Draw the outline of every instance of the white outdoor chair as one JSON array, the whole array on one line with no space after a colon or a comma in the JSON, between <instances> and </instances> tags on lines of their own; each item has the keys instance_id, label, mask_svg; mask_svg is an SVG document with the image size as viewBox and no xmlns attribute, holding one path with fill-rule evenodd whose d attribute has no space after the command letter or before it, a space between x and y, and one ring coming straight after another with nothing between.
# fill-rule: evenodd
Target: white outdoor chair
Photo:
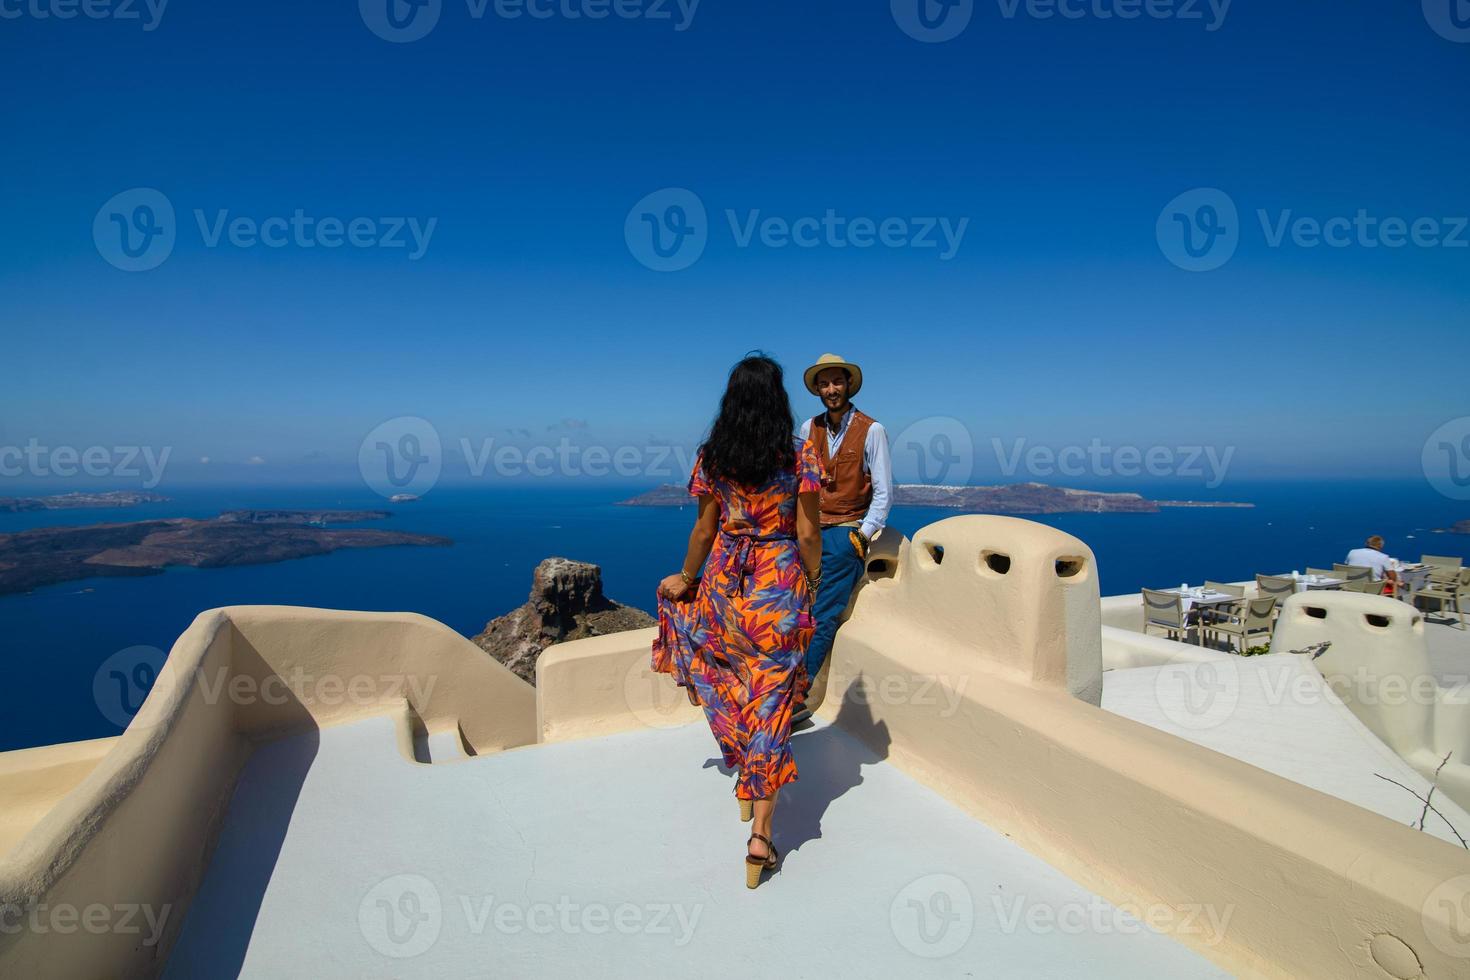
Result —
<instances>
[{"instance_id":1,"label":"white outdoor chair","mask_svg":"<svg viewBox=\"0 0 1470 980\"><path fill-rule=\"evenodd\" d=\"M1199 622L1203 624L1220 620L1228 617L1228 610L1230 603L1225 605L1201 606L1199 610ZM1243 598L1245 594L1245 586L1206 580L1203 587L1207 590L1233 596L1238 599Z\"/></svg>"},{"instance_id":2,"label":"white outdoor chair","mask_svg":"<svg viewBox=\"0 0 1470 980\"><path fill-rule=\"evenodd\" d=\"M1144 634L1148 635L1150 628L1164 630L1168 639L1179 639L1181 635L1187 635L1188 628L1181 595L1146 589L1142 589L1144 608Z\"/></svg>"},{"instance_id":3,"label":"white outdoor chair","mask_svg":"<svg viewBox=\"0 0 1470 980\"><path fill-rule=\"evenodd\" d=\"M1256 580L1259 597L1270 597L1276 600L1278 610L1288 597L1294 594L1296 589L1296 582L1291 577L1256 574Z\"/></svg>"},{"instance_id":4,"label":"white outdoor chair","mask_svg":"<svg viewBox=\"0 0 1470 980\"><path fill-rule=\"evenodd\" d=\"M1432 581L1429 585L1415 594L1414 599L1434 599L1438 604L1438 612L1444 616L1451 605L1458 616L1460 629L1466 629L1466 607L1470 600L1470 568L1460 569L1457 579L1451 583L1440 583Z\"/></svg>"},{"instance_id":5,"label":"white outdoor chair","mask_svg":"<svg viewBox=\"0 0 1470 980\"><path fill-rule=\"evenodd\" d=\"M1382 594L1384 583L1372 580L1371 576L1355 579L1348 579L1342 587L1342 591L1376 595Z\"/></svg>"},{"instance_id":6,"label":"white outdoor chair","mask_svg":"<svg viewBox=\"0 0 1470 980\"><path fill-rule=\"evenodd\" d=\"M1333 570L1334 577L1341 578L1351 583L1363 580L1373 581L1373 569L1367 566L1334 563Z\"/></svg>"},{"instance_id":7,"label":"white outdoor chair","mask_svg":"<svg viewBox=\"0 0 1470 980\"><path fill-rule=\"evenodd\" d=\"M1223 634L1226 640L1226 649L1235 653L1234 647L1238 642L1240 654L1244 655L1250 649L1252 639L1264 637L1268 646L1271 636L1278 602L1274 597L1264 597L1234 602L1223 608L1222 612L1226 615L1205 627L1213 638Z\"/></svg>"},{"instance_id":8,"label":"white outdoor chair","mask_svg":"<svg viewBox=\"0 0 1470 980\"><path fill-rule=\"evenodd\" d=\"M1453 588L1457 580L1464 561L1459 556L1439 556L1426 554L1422 556L1422 563L1429 566L1428 581L1431 587L1448 587Z\"/></svg>"}]
</instances>

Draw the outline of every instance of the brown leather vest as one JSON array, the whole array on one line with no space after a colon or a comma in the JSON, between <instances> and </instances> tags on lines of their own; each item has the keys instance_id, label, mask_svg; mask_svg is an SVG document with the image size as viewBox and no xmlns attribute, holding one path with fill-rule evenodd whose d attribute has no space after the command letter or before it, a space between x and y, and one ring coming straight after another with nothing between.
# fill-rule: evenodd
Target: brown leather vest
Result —
<instances>
[{"instance_id":1,"label":"brown leather vest","mask_svg":"<svg viewBox=\"0 0 1470 980\"><path fill-rule=\"evenodd\" d=\"M820 521L823 526L842 524L861 519L867 513L873 497L872 479L865 467L865 445L868 432L875 420L854 408L852 417L834 458L829 457L828 436L825 411L812 419L810 434L822 464L824 477L820 498Z\"/></svg>"}]
</instances>

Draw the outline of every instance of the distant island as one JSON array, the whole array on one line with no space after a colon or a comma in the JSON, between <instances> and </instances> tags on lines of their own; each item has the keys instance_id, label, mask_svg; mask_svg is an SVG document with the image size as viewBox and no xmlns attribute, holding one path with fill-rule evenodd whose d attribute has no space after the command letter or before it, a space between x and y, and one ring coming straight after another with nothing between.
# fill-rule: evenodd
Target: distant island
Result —
<instances>
[{"instance_id":1,"label":"distant island","mask_svg":"<svg viewBox=\"0 0 1470 980\"><path fill-rule=\"evenodd\" d=\"M135 576L160 574L166 566L217 567L271 563L330 553L341 549L399 546L449 546L454 542L444 537L370 529L325 529L324 525L383 519L391 515L383 511L286 511L236 510L205 520L178 518L69 527L48 527L0 535L0 594L22 592L52 584L98 576Z\"/></svg>"},{"instance_id":2,"label":"distant island","mask_svg":"<svg viewBox=\"0 0 1470 980\"><path fill-rule=\"evenodd\" d=\"M64 494L36 497L0 497L0 512L22 512L61 509L102 508L116 508L136 506L145 503L168 502L171 498L151 493L127 491L111 491L96 493L73 492Z\"/></svg>"},{"instance_id":3,"label":"distant island","mask_svg":"<svg viewBox=\"0 0 1470 980\"><path fill-rule=\"evenodd\" d=\"M235 510L222 512L216 520L229 523L272 524L304 524L310 526L322 526L328 524L356 523L390 518L391 512L379 510L363 511L339 510L253 510Z\"/></svg>"},{"instance_id":4,"label":"distant island","mask_svg":"<svg viewBox=\"0 0 1470 980\"><path fill-rule=\"evenodd\" d=\"M1470 520L1459 520L1452 527L1435 529L1433 533L1443 533L1470 534Z\"/></svg>"},{"instance_id":5,"label":"distant island","mask_svg":"<svg viewBox=\"0 0 1470 980\"><path fill-rule=\"evenodd\" d=\"M1151 500L1132 492L1100 492L1059 487L1033 482L1007 485L962 487L901 484L895 486L894 505L942 508L974 513L1007 514L1098 513L1153 513L1167 507L1220 508L1251 508L1253 503L1201 501ZM677 484L667 484L619 503L624 506L672 507L688 505L692 501L685 487Z\"/></svg>"}]
</instances>

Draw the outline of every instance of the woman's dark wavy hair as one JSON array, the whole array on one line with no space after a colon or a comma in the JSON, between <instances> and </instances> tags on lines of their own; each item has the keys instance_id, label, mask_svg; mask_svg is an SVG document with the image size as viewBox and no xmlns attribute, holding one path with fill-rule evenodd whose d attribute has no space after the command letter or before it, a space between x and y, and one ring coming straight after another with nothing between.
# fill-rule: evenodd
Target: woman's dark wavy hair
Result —
<instances>
[{"instance_id":1,"label":"woman's dark wavy hair","mask_svg":"<svg viewBox=\"0 0 1470 980\"><path fill-rule=\"evenodd\" d=\"M724 478L747 486L762 487L779 473L792 467L796 461L794 420L781 366L768 356L757 352L748 355L732 368L717 417L702 448L704 469L710 476Z\"/></svg>"}]
</instances>

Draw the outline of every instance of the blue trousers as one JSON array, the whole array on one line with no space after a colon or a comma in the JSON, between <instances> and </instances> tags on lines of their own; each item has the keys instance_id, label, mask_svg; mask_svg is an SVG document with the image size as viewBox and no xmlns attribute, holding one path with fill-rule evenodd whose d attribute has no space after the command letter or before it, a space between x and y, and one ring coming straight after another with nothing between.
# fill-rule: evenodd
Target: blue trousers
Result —
<instances>
[{"instance_id":1,"label":"blue trousers","mask_svg":"<svg viewBox=\"0 0 1470 980\"><path fill-rule=\"evenodd\" d=\"M808 677L813 684L832 647L841 617L864 570L864 561L857 553L849 537L853 528L839 526L823 530L822 583L813 605L815 630L806 654L805 665Z\"/></svg>"}]
</instances>

